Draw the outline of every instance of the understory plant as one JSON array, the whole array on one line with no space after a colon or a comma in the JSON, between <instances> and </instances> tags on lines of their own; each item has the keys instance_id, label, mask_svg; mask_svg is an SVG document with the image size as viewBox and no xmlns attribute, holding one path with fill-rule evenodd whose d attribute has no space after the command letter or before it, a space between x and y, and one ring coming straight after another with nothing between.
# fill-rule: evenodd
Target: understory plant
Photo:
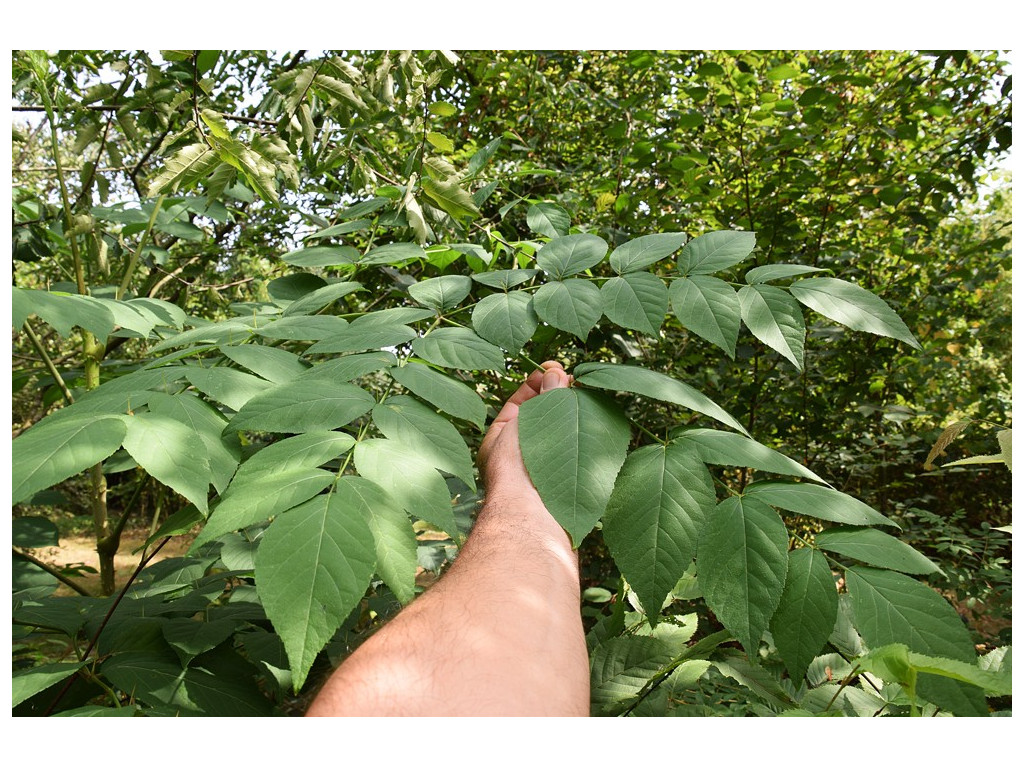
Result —
<instances>
[{"instance_id":1,"label":"understory plant","mask_svg":"<svg viewBox=\"0 0 1024 768\"><path fill-rule=\"evenodd\" d=\"M48 640L51 660L15 672L14 713L77 715L266 715L290 711L370 630L421 591L416 574L444 569L468 534L478 494L473 449L503 398L541 359L560 359L575 385L530 399L520 410L520 436L526 467L547 507L578 547L603 544L618 571L616 588L587 592L594 715L987 715L1010 695L1010 649L1000 648L980 657L954 607L923 581L940 566L901 539L898 524L757 438L708 394L647 364L644 352L665 343L667 325L734 358L741 327L800 371L810 335L805 309L852 329L920 346L896 312L873 293L817 267L790 263L748 264L757 251L753 231L658 232L612 244L572 227L563 209L543 202L529 207L530 236L493 245L383 242L359 251L344 242L344 222L374 214L373 197L340 213L337 224L281 258L293 271L268 283L264 299L231 303L222 319L195 318L171 303L93 287L89 294L14 288L14 328L35 316L65 338L80 333L99 341L120 335L147 346L140 363L97 370L98 382L13 440L12 502L31 506L47 490L84 472L98 479L120 473L161 484L184 501L149 541L139 570L118 595L56 597L54 575L21 558L13 583L16 643ZM15 544L26 550L54 543L55 529L44 517L15 518ZM195 535L187 556L147 563L169 536ZM450 188L436 192L452 216L474 204ZM167 206L199 205L194 197L161 197L150 203L153 218Z\"/></svg>"}]
</instances>

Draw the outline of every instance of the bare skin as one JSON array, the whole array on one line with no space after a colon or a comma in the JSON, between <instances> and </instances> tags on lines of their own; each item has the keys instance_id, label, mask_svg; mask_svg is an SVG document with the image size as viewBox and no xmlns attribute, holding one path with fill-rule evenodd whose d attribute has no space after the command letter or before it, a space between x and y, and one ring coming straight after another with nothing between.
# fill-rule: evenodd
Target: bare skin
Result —
<instances>
[{"instance_id":1,"label":"bare skin","mask_svg":"<svg viewBox=\"0 0 1024 768\"><path fill-rule=\"evenodd\" d=\"M557 362L546 362L519 387L492 423L481 446L479 458L487 491L486 501L457 559L436 585L414 601L360 647L332 675L307 712L307 716L586 716L589 711L589 665L581 617L578 557L564 531L545 508L526 471L518 444L518 407L540 393L570 385L571 379Z\"/></svg>"}]
</instances>

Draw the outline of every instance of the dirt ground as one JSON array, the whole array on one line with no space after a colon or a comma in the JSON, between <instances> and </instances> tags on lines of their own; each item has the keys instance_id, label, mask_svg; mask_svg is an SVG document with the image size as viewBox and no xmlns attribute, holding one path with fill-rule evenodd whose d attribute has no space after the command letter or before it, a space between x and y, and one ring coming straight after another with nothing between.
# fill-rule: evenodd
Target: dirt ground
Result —
<instances>
[{"instance_id":1,"label":"dirt ground","mask_svg":"<svg viewBox=\"0 0 1024 768\"><path fill-rule=\"evenodd\" d=\"M59 538L59 546L32 550L33 555L47 563L61 566L84 565L94 568L97 573L84 573L77 581L92 594L99 594L99 562L95 547L95 540L86 536L72 536ZM115 567L115 588L121 588L137 567L143 553L134 551L147 540L148 530L124 531L118 554L114 557ZM151 562L182 555L187 552L192 540L192 536L178 536L171 539L156 555ZM61 595L76 594L69 588L61 584L56 594Z\"/></svg>"}]
</instances>

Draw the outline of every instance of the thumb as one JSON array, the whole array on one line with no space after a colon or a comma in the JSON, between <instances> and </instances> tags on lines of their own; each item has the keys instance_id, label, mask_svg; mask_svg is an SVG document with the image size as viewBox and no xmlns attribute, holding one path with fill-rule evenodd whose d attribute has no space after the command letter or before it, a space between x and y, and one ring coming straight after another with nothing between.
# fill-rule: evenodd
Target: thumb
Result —
<instances>
[{"instance_id":1,"label":"thumb","mask_svg":"<svg viewBox=\"0 0 1024 768\"><path fill-rule=\"evenodd\" d=\"M567 388L569 385L569 377L563 369L559 368L551 368L546 370L541 381L540 391L541 393L560 388Z\"/></svg>"}]
</instances>

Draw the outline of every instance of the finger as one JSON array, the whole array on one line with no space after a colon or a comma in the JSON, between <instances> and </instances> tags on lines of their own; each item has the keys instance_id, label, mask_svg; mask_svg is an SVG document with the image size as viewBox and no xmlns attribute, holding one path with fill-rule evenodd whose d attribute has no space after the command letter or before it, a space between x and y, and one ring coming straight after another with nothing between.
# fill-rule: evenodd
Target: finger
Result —
<instances>
[{"instance_id":1,"label":"finger","mask_svg":"<svg viewBox=\"0 0 1024 768\"><path fill-rule=\"evenodd\" d=\"M508 423L517 417L520 405L541 392L545 376L553 375L557 376L560 382L564 379L565 383L556 383L549 381L549 389L561 386L568 386L569 377L564 371L560 363L553 361L547 361L542 364L540 369L533 371L507 401L491 424L482 442L479 453L480 460L484 461L498 435Z\"/></svg>"}]
</instances>

